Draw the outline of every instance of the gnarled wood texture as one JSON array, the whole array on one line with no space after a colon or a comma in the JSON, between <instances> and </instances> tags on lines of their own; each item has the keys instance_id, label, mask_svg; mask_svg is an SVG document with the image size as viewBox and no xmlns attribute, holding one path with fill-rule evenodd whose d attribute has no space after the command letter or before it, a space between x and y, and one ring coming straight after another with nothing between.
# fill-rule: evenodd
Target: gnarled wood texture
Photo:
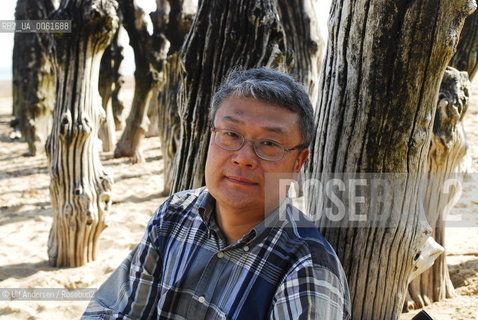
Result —
<instances>
[{"instance_id":1,"label":"gnarled wood texture","mask_svg":"<svg viewBox=\"0 0 478 320\"><path fill-rule=\"evenodd\" d=\"M320 85L320 95L317 115L318 131L313 147L311 166L313 178L318 180L332 172L363 173L389 173L402 174L401 178L392 179L396 185L385 200L390 214L385 225L362 228L344 218L336 222L322 216L318 223L321 231L336 250L342 262L350 287L354 319L398 319L407 293L408 284L420 269L440 253L440 248L430 244L431 229L424 217L422 202L418 197L422 181L420 177L428 172L427 162L438 93L443 73L451 58L466 16L472 13L476 6L473 0L443 1L439 2L428 0L409 1L367 0L356 1L338 0L332 4L330 25L331 29ZM307 200L309 212L316 215L322 213L323 205L313 193ZM370 208L361 205L354 214L367 216Z\"/></svg>"},{"instance_id":2,"label":"gnarled wood texture","mask_svg":"<svg viewBox=\"0 0 478 320\"><path fill-rule=\"evenodd\" d=\"M467 72L461 72L451 67L447 67L441 84L428 161L428 166L430 174L430 181L427 185L424 205L427 219L433 230L432 235L440 245L445 246L444 222L448 214L458 200L461 193L460 185L463 178L462 165L467 151L467 147L463 122L463 118L468 108L471 88ZM409 295L404 309L408 310L421 308L434 302L454 296L454 289L450 279L446 261L446 255L442 254L435 262L433 266L411 282L408 289ZM448 183L454 181L452 189Z\"/></svg>"},{"instance_id":3,"label":"gnarled wood texture","mask_svg":"<svg viewBox=\"0 0 478 320\"><path fill-rule=\"evenodd\" d=\"M101 56L111 40L118 26L116 11L116 0L66 0L61 2L59 10L53 12L53 19L72 20L72 33L51 35L54 66L56 70L56 100L52 130L47 142L47 153L50 165L50 191L53 214L53 222L50 232L48 244L48 253L51 264L55 266L68 267L80 266L95 259L98 251L98 241L100 234L106 227L105 219L111 203L110 194L113 182L112 177L101 164L99 155L101 142L98 138L98 131L105 118L98 90L98 81Z\"/></svg>"},{"instance_id":4,"label":"gnarled wood texture","mask_svg":"<svg viewBox=\"0 0 478 320\"><path fill-rule=\"evenodd\" d=\"M288 72L297 80L306 87L313 105L315 107L318 97L319 89L318 85L319 79L319 74L325 53L325 42L321 34L316 14L319 4L314 0L290 0L288 1L277 1L277 7L286 37L286 46L291 52L292 61L287 65L290 65Z\"/></svg>"},{"instance_id":5,"label":"gnarled wood texture","mask_svg":"<svg viewBox=\"0 0 478 320\"><path fill-rule=\"evenodd\" d=\"M163 36L169 44L169 49L165 58L162 62L162 70L163 78L157 90L157 97L155 102L158 134L160 136L164 167L164 192L169 194L173 179L173 171L172 167L174 159L174 155L179 145L180 133L180 123L177 98L181 83L181 77L182 69L180 68L179 57L181 48L193 22L197 9L194 1L188 0L158 0L158 9L160 6L166 9L161 11L163 15L156 14L151 16L153 21L157 21L154 25L158 27L157 34Z\"/></svg>"},{"instance_id":6,"label":"gnarled wood texture","mask_svg":"<svg viewBox=\"0 0 478 320\"><path fill-rule=\"evenodd\" d=\"M456 52L449 65L459 70L468 72L470 81L473 80L478 70L478 10L477 10L465 20L465 25L464 23L463 29L460 35L460 40L458 44Z\"/></svg>"},{"instance_id":7,"label":"gnarled wood texture","mask_svg":"<svg viewBox=\"0 0 478 320\"><path fill-rule=\"evenodd\" d=\"M13 111L14 119L12 123L13 129L18 132L28 144L28 155L34 155L38 152L44 150L44 144L51 129L55 94L53 71L47 47L45 33L15 33L14 41L12 71ZM15 13L15 20L45 20L54 9L52 0L18 0Z\"/></svg>"}]
</instances>

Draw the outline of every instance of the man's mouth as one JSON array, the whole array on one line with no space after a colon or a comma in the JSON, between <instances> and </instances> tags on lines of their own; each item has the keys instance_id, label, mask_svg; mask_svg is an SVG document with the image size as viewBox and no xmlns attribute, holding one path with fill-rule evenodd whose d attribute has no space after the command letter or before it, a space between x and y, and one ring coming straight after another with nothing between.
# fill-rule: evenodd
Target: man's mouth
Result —
<instances>
[{"instance_id":1,"label":"man's mouth","mask_svg":"<svg viewBox=\"0 0 478 320\"><path fill-rule=\"evenodd\" d=\"M254 181L243 177L237 176L225 176L226 180L230 181L230 182L242 185L257 185L259 184Z\"/></svg>"}]
</instances>

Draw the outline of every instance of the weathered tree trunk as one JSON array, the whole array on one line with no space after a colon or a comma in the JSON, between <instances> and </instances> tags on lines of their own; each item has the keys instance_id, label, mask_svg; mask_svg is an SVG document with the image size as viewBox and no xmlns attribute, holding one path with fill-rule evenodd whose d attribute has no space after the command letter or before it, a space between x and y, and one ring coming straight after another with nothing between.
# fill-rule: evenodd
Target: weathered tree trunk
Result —
<instances>
[{"instance_id":1,"label":"weathered tree trunk","mask_svg":"<svg viewBox=\"0 0 478 320\"><path fill-rule=\"evenodd\" d=\"M56 101L52 131L47 142L47 153L50 164L50 191L53 213L53 222L48 243L48 253L50 261L54 266L65 266L72 267L79 266L96 259L99 235L106 228L105 217L111 204L110 195L112 178L101 164L99 156L101 142L98 138L98 131L105 118L105 113L102 107L98 89L99 68L102 54L112 38L118 25L116 13L116 0L63 0L59 10L53 13L53 19L71 19L73 28L68 36L57 35L52 41L53 60L56 71Z\"/></svg>"},{"instance_id":2,"label":"weathered tree trunk","mask_svg":"<svg viewBox=\"0 0 478 320\"><path fill-rule=\"evenodd\" d=\"M15 33L14 40L12 72L13 70L13 81L12 85L13 95L13 109L14 119L12 123L14 130L19 132L28 145L28 155L35 155L39 150L43 150L46 139L51 129L53 108L55 96L54 77L46 46L44 34L38 33ZM15 15L15 20L44 20L54 9L54 3L50 0L37 1L29 0L18 0Z\"/></svg>"},{"instance_id":3,"label":"weathered tree trunk","mask_svg":"<svg viewBox=\"0 0 478 320\"><path fill-rule=\"evenodd\" d=\"M465 23L460 36L460 40L458 44L457 51L451 61L449 65L461 71L468 71L470 81L473 80L478 70L478 11L476 11L464 21Z\"/></svg>"},{"instance_id":4,"label":"weathered tree trunk","mask_svg":"<svg viewBox=\"0 0 478 320\"><path fill-rule=\"evenodd\" d=\"M140 145L149 125L149 121L147 117L149 102L152 96L152 92L153 88L157 83L159 77L156 64L156 59L152 48L153 44L152 36L149 35L146 22L144 17L146 13L132 0L120 1L120 6L123 17L123 24L127 32L130 39L130 44L134 52L136 69L134 74L135 80L135 87L133 100L130 112L126 122L126 126L118 143L114 152L114 157L131 157L134 163L144 161Z\"/></svg>"},{"instance_id":5,"label":"weathered tree trunk","mask_svg":"<svg viewBox=\"0 0 478 320\"><path fill-rule=\"evenodd\" d=\"M117 99L118 97L119 90L115 90L122 85L123 80L119 70L120 65L123 58L122 53L123 47L118 43L120 28L118 28L110 45L108 46L103 54L100 65L99 82L99 92L102 99L102 106L106 113L106 120L101 127L99 133L99 137L102 141L102 149L106 152L113 151L116 139L115 134L116 121L115 121L112 104L113 100L113 92L116 92Z\"/></svg>"},{"instance_id":6,"label":"weathered tree trunk","mask_svg":"<svg viewBox=\"0 0 478 320\"><path fill-rule=\"evenodd\" d=\"M316 0L290 0L288 1L277 1L277 7L286 37L286 47L292 51L292 61L287 65L290 65L289 73L297 80L303 84L308 90L309 95L314 107L317 100L319 91L318 84L320 71L325 52L325 43L322 38L316 14L318 4Z\"/></svg>"},{"instance_id":7,"label":"weathered tree trunk","mask_svg":"<svg viewBox=\"0 0 478 320\"><path fill-rule=\"evenodd\" d=\"M307 201L309 212L319 217L318 226L337 252L342 262L349 283L354 319L397 319L402 309L409 282L435 259L442 249L430 238L431 230L425 219L419 192L422 187L420 176L427 173L427 161L438 91L443 73L450 60L465 18L475 7L474 1L466 0L436 2L428 0L409 1L367 0L356 2L337 0L332 4L330 25L331 29L320 85L320 95L317 113L318 129L312 152L312 178L322 181L332 172L363 173L391 173L380 178L395 184L384 197L383 207L387 219L372 227L359 227L356 216L369 218L376 203L370 201L347 212L355 215L335 221L322 213L330 201L320 201L317 194L309 194ZM345 194L345 205L353 200Z\"/></svg>"},{"instance_id":8,"label":"weathered tree trunk","mask_svg":"<svg viewBox=\"0 0 478 320\"><path fill-rule=\"evenodd\" d=\"M180 89L181 79L180 75L182 71L180 67L179 58L180 51L186 37L192 25L197 8L193 1L189 0L158 0L157 3L158 10L150 16L154 26L157 28L154 33L158 38L160 37L169 43L169 49L166 56L161 65L163 77L161 82L157 89L157 94L155 104L155 115L150 119L152 123L156 117L158 134L160 138L164 167L164 192L169 194L173 179L173 171L172 167L175 153L179 144L180 126L177 97ZM162 51L159 47L156 51ZM161 43L159 40L154 43Z\"/></svg>"},{"instance_id":9,"label":"weathered tree trunk","mask_svg":"<svg viewBox=\"0 0 478 320\"><path fill-rule=\"evenodd\" d=\"M180 89L181 73L179 59L179 51L168 56L167 62L165 64L163 70L165 77L165 82L160 86L158 97L158 106L159 121L158 125L164 169L164 187L163 192L167 194L171 193L171 189L174 179L174 172L173 168L175 155L180 143L180 134L181 124L178 109L178 93Z\"/></svg>"},{"instance_id":10,"label":"weathered tree trunk","mask_svg":"<svg viewBox=\"0 0 478 320\"><path fill-rule=\"evenodd\" d=\"M153 89L152 97L150 100L149 106L148 108L147 117L149 121L149 126L147 132L145 133L145 137L149 138L150 137L155 137L160 135L159 126L160 116L159 112L158 101L159 90L156 86Z\"/></svg>"},{"instance_id":11,"label":"weathered tree trunk","mask_svg":"<svg viewBox=\"0 0 478 320\"><path fill-rule=\"evenodd\" d=\"M124 103L120 98L119 94L123 85L126 82L122 74L118 73L116 76L114 83L113 90L111 95L112 103L113 117L116 131L119 131L123 129L125 124L124 123L123 112L125 108ZM115 58L115 68L119 68L120 64L124 57L122 53L122 47L121 50Z\"/></svg>"},{"instance_id":12,"label":"weathered tree trunk","mask_svg":"<svg viewBox=\"0 0 478 320\"><path fill-rule=\"evenodd\" d=\"M471 88L467 72L460 72L454 68L448 67L444 75L441 86L428 159L428 164L430 175L430 182L427 186L424 205L428 220L433 230L432 235L440 245L445 246L445 236L443 222L454 205L458 201L461 191L459 183L454 183L451 189L448 182L452 179L458 181L462 180L461 166L467 151L466 139L462 120L468 108ZM435 262L433 266L411 282L408 287L409 295L404 309L408 310L422 308L432 302L439 301L454 296L454 289L450 279L445 254L443 254Z\"/></svg>"},{"instance_id":13,"label":"weathered tree trunk","mask_svg":"<svg viewBox=\"0 0 478 320\"><path fill-rule=\"evenodd\" d=\"M295 1L289 6L285 5L281 6L281 13L284 18L291 14L293 18L287 18L287 29L290 34L284 32L275 1L256 1L251 0L242 2L232 1L202 1L182 53L183 85L179 95L179 113L181 121L180 142L173 163L172 177L174 177L171 192L200 186L204 184L204 168L210 131L207 122L210 99L225 75L233 68L241 67L245 69L262 66L274 66L286 70L291 69L297 77L304 81L312 93L316 91L314 84L314 74L318 57L318 45L312 42L318 41L315 34L314 19L315 15L308 11L312 2ZM288 64L295 60L294 66ZM299 43L302 36L304 43ZM291 44L288 51L287 43Z\"/></svg>"}]
</instances>

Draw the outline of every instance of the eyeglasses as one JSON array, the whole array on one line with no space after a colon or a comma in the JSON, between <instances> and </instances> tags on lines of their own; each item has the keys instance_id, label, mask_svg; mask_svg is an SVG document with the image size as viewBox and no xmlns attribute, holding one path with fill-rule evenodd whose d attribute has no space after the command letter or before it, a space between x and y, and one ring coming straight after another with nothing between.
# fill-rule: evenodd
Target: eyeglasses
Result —
<instances>
[{"instance_id":1,"label":"eyeglasses","mask_svg":"<svg viewBox=\"0 0 478 320\"><path fill-rule=\"evenodd\" d=\"M211 130L214 134L214 141L216 145L225 150L232 151L240 150L244 145L246 141L250 141L253 145L254 153L261 159L269 161L279 161L283 159L286 151L287 152L305 147L301 144L291 148L285 148L280 144L274 141L265 139L255 140L245 139L244 136L234 131L227 129L222 129L212 128Z\"/></svg>"}]
</instances>

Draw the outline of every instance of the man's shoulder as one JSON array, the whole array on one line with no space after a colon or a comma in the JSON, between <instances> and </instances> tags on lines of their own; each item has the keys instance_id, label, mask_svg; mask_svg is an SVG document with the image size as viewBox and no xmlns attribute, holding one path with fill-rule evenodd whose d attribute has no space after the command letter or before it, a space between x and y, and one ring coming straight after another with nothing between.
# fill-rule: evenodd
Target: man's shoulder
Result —
<instances>
[{"instance_id":1,"label":"man's shoulder","mask_svg":"<svg viewBox=\"0 0 478 320\"><path fill-rule=\"evenodd\" d=\"M210 196L208 191L206 187L201 187L201 188L186 190L175 193L168 197L160 207L156 211L153 217L154 220L161 220L167 218L172 218L176 216L183 218L189 214L196 215L201 207L205 207L207 201Z\"/></svg>"},{"instance_id":2,"label":"man's shoulder","mask_svg":"<svg viewBox=\"0 0 478 320\"><path fill-rule=\"evenodd\" d=\"M185 190L175 193L169 197L171 206L180 207L184 208L188 207L192 204L202 205L209 193L206 187L200 187L200 188Z\"/></svg>"},{"instance_id":3,"label":"man's shoulder","mask_svg":"<svg viewBox=\"0 0 478 320\"><path fill-rule=\"evenodd\" d=\"M295 242L299 249L300 255L309 259L311 264L315 267L322 267L334 272L338 276L341 272L341 265L336 253L330 244L320 232L315 224L310 220L306 216L302 211L290 205L288 212L288 227L285 229L289 237L289 241Z\"/></svg>"}]
</instances>

